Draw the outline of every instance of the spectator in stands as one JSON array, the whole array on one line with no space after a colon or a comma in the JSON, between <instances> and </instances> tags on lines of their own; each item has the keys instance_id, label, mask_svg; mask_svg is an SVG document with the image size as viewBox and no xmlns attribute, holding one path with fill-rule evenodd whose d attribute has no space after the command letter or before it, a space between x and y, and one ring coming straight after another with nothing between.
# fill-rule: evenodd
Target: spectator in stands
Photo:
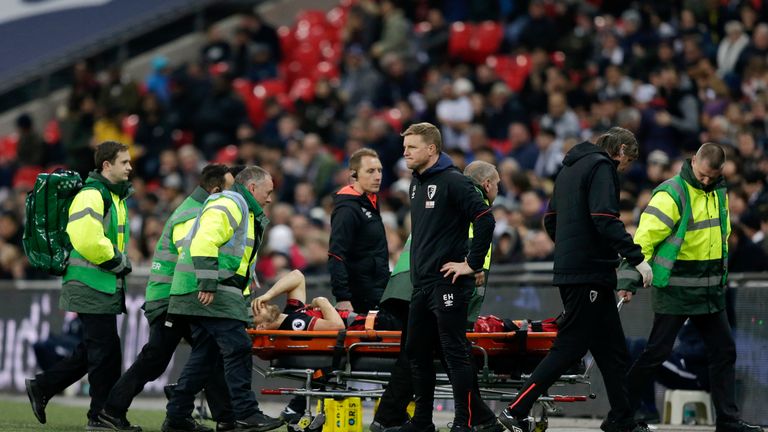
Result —
<instances>
[{"instance_id":1,"label":"spectator in stands","mask_svg":"<svg viewBox=\"0 0 768 432\"><path fill-rule=\"evenodd\" d=\"M264 20L262 16L257 13L248 13L244 15L241 26L246 29L250 34L251 41L256 44L264 44L270 49L270 57L276 62L282 61L283 55L276 30Z\"/></svg>"},{"instance_id":2,"label":"spectator in stands","mask_svg":"<svg viewBox=\"0 0 768 432\"><path fill-rule=\"evenodd\" d=\"M581 133L581 127L577 116L572 109L568 107L565 94L561 93L550 93L548 100L548 112L541 118L540 125L542 129L553 129L556 137L560 139L564 139L570 137L580 137Z\"/></svg>"},{"instance_id":3,"label":"spectator in stands","mask_svg":"<svg viewBox=\"0 0 768 432\"><path fill-rule=\"evenodd\" d=\"M167 106L171 100L171 91L168 60L165 56L158 55L153 58L151 63L152 71L147 77L145 83L147 90L155 93L160 101Z\"/></svg>"},{"instance_id":4,"label":"spectator in stands","mask_svg":"<svg viewBox=\"0 0 768 432\"><path fill-rule=\"evenodd\" d=\"M70 98L68 104L68 110L65 117L61 122L61 139L62 145L65 151L65 162L68 167L78 172L82 178L86 178L90 170L93 169L93 152L90 146L92 141L95 119L94 112L96 105L93 97L86 97L81 100L74 98Z\"/></svg>"},{"instance_id":5,"label":"spectator in stands","mask_svg":"<svg viewBox=\"0 0 768 432\"><path fill-rule=\"evenodd\" d=\"M556 132L550 128L543 128L537 136L535 141L539 151L534 168L535 174L540 177L554 178L562 165L564 155L563 150L563 140L557 137Z\"/></svg>"},{"instance_id":6,"label":"spectator in stands","mask_svg":"<svg viewBox=\"0 0 768 432\"><path fill-rule=\"evenodd\" d=\"M532 141L528 127L523 122L514 122L509 125L508 132L509 149L508 156L516 160L522 170L534 170L539 154L539 149L536 142Z\"/></svg>"},{"instance_id":7,"label":"spectator in stands","mask_svg":"<svg viewBox=\"0 0 768 432\"><path fill-rule=\"evenodd\" d=\"M419 85L415 77L412 72L408 70L403 58L399 55L394 53L389 53L381 57L380 66L384 73L383 79L379 85L373 105L378 108L394 106L393 105L402 100L407 100L413 93L418 91Z\"/></svg>"},{"instance_id":8,"label":"spectator in stands","mask_svg":"<svg viewBox=\"0 0 768 432\"><path fill-rule=\"evenodd\" d=\"M249 57L249 61L246 70L245 77L252 82L257 83L261 81L277 78L278 74L276 61L272 60L270 47L266 44L262 43L252 43L248 51Z\"/></svg>"},{"instance_id":9,"label":"spectator in stands","mask_svg":"<svg viewBox=\"0 0 768 432\"><path fill-rule=\"evenodd\" d=\"M397 7L394 0L384 0L379 3L380 11L383 25L380 39L372 45L371 52L372 56L376 58L381 58L386 55L391 53L400 56L404 56L408 54L409 46L409 38L411 34L411 25L403 13L402 9Z\"/></svg>"},{"instance_id":10,"label":"spectator in stands","mask_svg":"<svg viewBox=\"0 0 768 432\"><path fill-rule=\"evenodd\" d=\"M323 196L329 193L333 187L332 182L333 173L337 170L338 164L327 150L319 135L311 133L306 135L302 141L299 159L304 169L305 179L311 184L314 191L318 196Z\"/></svg>"},{"instance_id":11,"label":"spectator in stands","mask_svg":"<svg viewBox=\"0 0 768 432\"><path fill-rule=\"evenodd\" d=\"M427 56L429 63L438 65L444 63L448 57L448 44L450 33L450 28L444 17L442 12L436 8L431 8L427 13L427 17L426 21L429 25L428 30L420 35L419 46Z\"/></svg>"},{"instance_id":12,"label":"spectator in stands","mask_svg":"<svg viewBox=\"0 0 768 432\"><path fill-rule=\"evenodd\" d=\"M360 103L364 102L371 103L375 97L377 88L381 79L379 73L373 68L365 57L363 49L360 45L352 45L346 51L344 59L344 65L345 69L341 79L339 94L341 98L345 103L345 113L346 117L351 117L357 110Z\"/></svg>"},{"instance_id":13,"label":"spectator in stands","mask_svg":"<svg viewBox=\"0 0 768 432\"><path fill-rule=\"evenodd\" d=\"M17 150L17 162L19 166L30 166L42 168L45 162L46 153L45 150L45 143L40 135L34 129L32 118L29 114L23 113L16 118L16 131L18 135Z\"/></svg>"},{"instance_id":14,"label":"spectator in stands","mask_svg":"<svg viewBox=\"0 0 768 432\"><path fill-rule=\"evenodd\" d=\"M473 91L473 85L467 78L459 78L451 84L447 83L443 86L441 100L437 102L436 110L436 114L439 121L442 126L441 131L444 145L447 150L451 150L457 148L465 152L469 151L469 146L468 137L466 131L473 119L473 110L470 100L470 96Z\"/></svg>"},{"instance_id":15,"label":"spectator in stands","mask_svg":"<svg viewBox=\"0 0 768 432\"><path fill-rule=\"evenodd\" d=\"M234 93L232 89L232 79L228 73L222 72L213 78L213 87L211 92L199 105L195 119L195 142L208 160L212 160L218 150L230 143L235 142L237 127L246 120L246 113L244 104Z\"/></svg>"},{"instance_id":16,"label":"spectator in stands","mask_svg":"<svg viewBox=\"0 0 768 432\"><path fill-rule=\"evenodd\" d=\"M768 56L768 23L763 22L757 25L754 30L751 41L741 52L734 68L735 72L740 75L743 80L745 73L750 66L756 63L758 64L765 61L766 56Z\"/></svg>"},{"instance_id":17,"label":"spectator in stands","mask_svg":"<svg viewBox=\"0 0 768 432\"><path fill-rule=\"evenodd\" d=\"M136 113L140 108L140 92L137 84L127 76L123 75L121 65L115 64L108 69L106 80L100 90L98 97L98 105L102 107L113 108L119 112L130 113Z\"/></svg>"},{"instance_id":18,"label":"spectator in stands","mask_svg":"<svg viewBox=\"0 0 768 432\"><path fill-rule=\"evenodd\" d=\"M142 149L142 155L136 163L138 174L148 179L158 178L160 167L160 156L162 152L172 147L172 131L167 121L164 109L154 93L148 92L141 97L141 108L139 112L139 120L134 137L135 145Z\"/></svg>"},{"instance_id":19,"label":"spectator in stands","mask_svg":"<svg viewBox=\"0 0 768 432\"><path fill-rule=\"evenodd\" d=\"M207 30L207 40L205 44L201 49L200 54L201 62L206 66L230 61L232 57L232 50L230 45L223 36L220 29L214 25Z\"/></svg>"},{"instance_id":20,"label":"spectator in stands","mask_svg":"<svg viewBox=\"0 0 768 432\"><path fill-rule=\"evenodd\" d=\"M749 38L744 32L744 26L740 21L732 20L725 23L725 38L722 39L717 50L717 72L720 77L724 79L734 79L730 76L734 71L742 51L746 48L749 43Z\"/></svg>"}]
</instances>

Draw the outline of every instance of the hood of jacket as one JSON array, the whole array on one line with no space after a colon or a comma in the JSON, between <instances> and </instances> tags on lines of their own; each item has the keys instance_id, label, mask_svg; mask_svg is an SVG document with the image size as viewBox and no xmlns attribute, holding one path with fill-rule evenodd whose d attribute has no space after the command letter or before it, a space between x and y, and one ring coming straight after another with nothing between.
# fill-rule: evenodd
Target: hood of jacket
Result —
<instances>
[{"instance_id":1,"label":"hood of jacket","mask_svg":"<svg viewBox=\"0 0 768 432\"><path fill-rule=\"evenodd\" d=\"M359 203L371 210L378 211L377 195L373 193L361 193L354 189L353 185L348 185L337 192L333 197L334 206Z\"/></svg>"},{"instance_id":2,"label":"hood of jacket","mask_svg":"<svg viewBox=\"0 0 768 432\"><path fill-rule=\"evenodd\" d=\"M422 173L419 173L416 171L413 172L414 177L423 180L428 178L439 173L455 167L451 158L445 152L441 152L437 162Z\"/></svg>"},{"instance_id":3,"label":"hood of jacket","mask_svg":"<svg viewBox=\"0 0 768 432\"><path fill-rule=\"evenodd\" d=\"M603 155L614 163L614 165L618 165L618 162L613 160L606 152L597 146L587 141L585 141L573 147L565 156L563 162L564 166L571 166L581 159L588 156L599 153Z\"/></svg>"}]
</instances>

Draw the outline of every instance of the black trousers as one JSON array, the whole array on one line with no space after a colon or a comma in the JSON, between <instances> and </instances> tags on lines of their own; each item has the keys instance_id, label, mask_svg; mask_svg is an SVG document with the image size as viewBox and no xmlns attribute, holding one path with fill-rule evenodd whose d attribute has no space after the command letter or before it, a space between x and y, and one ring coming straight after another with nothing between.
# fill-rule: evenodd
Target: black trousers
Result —
<instances>
[{"instance_id":1,"label":"black trousers","mask_svg":"<svg viewBox=\"0 0 768 432\"><path fill-rule=\"evenodd\" d=\"M400 352L393 369L389 381L380 401L374 420L386 427L392 427L402 425L407 419L407 406L413 398L413 387L411 377L410 363L406 351L406 347L409 303L395 300L396 305L389 308L392 315L400 320L402 324Z\"/></svg>"},{"instance_id":2,"label":"black trousers","mask_svg":"<svg viewBox=\"0 0 768 432\"><path fill-rule=\"evenodd\" d=\"M252 365L251 340L246 331L244 322L233 319L205 317L188 317L193 342L191 354L183 370L172 396L167 405L167 417L178 420L185 419L191 416L194 406L194 397L209 381L213 371L212 366L223 361L224 375L231 400L235 420L243 420L260 411L259 406L252 388Z\"/></svg>"},{"instance_id":3,"label":"black trousers","mask_svg":"<svg viewBox=\"0 0 768 432\"><path fill-rule=\"evenodd\" d=\"M83 340L75 349L71 356L64 359L36 377L37 382L46 397L50 398L59 393L80 379L87 373L90 385L89 393L91 400L88 417L94 419L102 408L110 390L120 376L122 358L120 341L117 330L116 315L112 314L92 314L80 313L79 316L82 321L84 334Z\"/></svg>"},{"instance_id":4,"label":"black trousers","mask_svg":"<svg viewBox=\"0 0 768 432\"><path fill-rule=\"evenodd\" d=\"M567 285L559 288L564 307L564 318L552 347L547 355L536 368L521 390L518 396L510 406L509 410L517 417L527 416L538 397L546 392L550 386L589 350L592 354L603 376L607 394L611 408L605 421L620 425L634 425L633 412L630 408L625 379L628 362L628 353L623 331L615 302L616 298L612 288L607 286Z\"/></svg>"},{"instance_id":5,"label":"black trousers","mask_svg":"<svg viewBox=\"0 0 768 432\"><path fill-rule=\"evenodd\" d=\"M409 312L405 350L410 362L416 406L413 423L422 427L432 423L435 384L434 351L440 350L447 369L453 390L454 401L456 406L454 424L470 426L482 423L495 416L489 407L483 402L477 389L477 378L472 364L470 352L471 346L466 337L465 331L468 302L472 292L471 284L445 282L431 285L415 287Z\"/></svg>"},{"instance_id":6,"label":"black trousers","mask_svg":"<svg viewBox=\"0 0 768 432\"><path fill-rule=\"evenodd\" d=\"M184 317L175 317L166 325L167 317L165 313L156 318L150 325L150 332L149 339L130 368L121 376L110 392L105 404L105 408L109 414L120 416L125 415L133 400L144 388L145 384L158 378L167 368L178 345L182 338L188 341L192 345L189 326ZM205 388L206 395L214 420L233 422L234 418L227 386L221 361L217 361L217 366L207 382Z\"/></svg>"},{"instance_id":7,"label":"black trousers","mask_svg":"<svg viewBox=\"0 0 768 432\"><path fill-rule=\"evenodd\" d=\"M713 314L697 315L679 315L655 314L653 326L646 347L627 374L627 378L633 409L640 405L639 395L644 382L652 381L659 366L669 357L679 330L688 318L700 333L708 350L710 361L709 367L710 381L710 388L717 417L718 423L737 421L739 417L739 411L735 401L735 372L736 350L726 312L722 311Z\"/></svg>"}]
</instances>

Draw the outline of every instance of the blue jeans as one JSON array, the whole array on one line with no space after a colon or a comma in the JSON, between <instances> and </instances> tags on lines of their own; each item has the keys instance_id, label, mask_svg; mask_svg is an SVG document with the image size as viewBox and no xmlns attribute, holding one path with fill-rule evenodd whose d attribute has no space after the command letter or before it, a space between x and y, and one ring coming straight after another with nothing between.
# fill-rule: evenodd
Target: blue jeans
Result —
<instances>
[{"instance_id":1,"label":"blue jeans","mask_svg":"<svg viewBox=\"0 0 768 432\"><path fill-rule=\"evenodd\" d=\"M233 411L237 420L243 420L259 411L259 406L251 387L251 372L252 368L251 341L246 332L243 321L221 318L197 317L188 317L193 345L192 351L179 379L177 387L167 405L167 418L180 420L190 417L194 408L194 397L207 383L217 361L223 361L225 378L231 398Z\"/></svg>"}]
</instances>

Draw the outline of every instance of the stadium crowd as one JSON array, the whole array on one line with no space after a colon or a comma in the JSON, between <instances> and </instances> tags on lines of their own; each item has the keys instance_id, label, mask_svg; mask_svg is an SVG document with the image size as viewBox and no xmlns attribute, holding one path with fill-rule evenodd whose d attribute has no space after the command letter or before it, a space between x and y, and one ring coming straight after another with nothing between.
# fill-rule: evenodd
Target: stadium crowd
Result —
<instances>
[{"instance_id":1,"label":"stadium crowd","mask_svg":"<svg viewBox=\"0 0 768 432\"><path fill-rule=\"evenodd\" d=\"M131 231L139 234L128 250L134 266L147 265L166 218L195 187L201 169L209 160L235 165L259 164L275 179L276 200L267 211L272 222L257 266L263 279L271 280L283 270L297 268L309 275L327 273L331 194L348 183L347 156L363 146L377 150L383 163L382 210L392 264L396 261L409 232L408 216L410 173L403 160L401 131L420 120L440 125L446 150L459 168L476 159L496 164L501 175L501 190L495 204L494 263L551 261L553 244L541 227L542 216L565 151L613 126L624 126L638 136L641 157L622 181L621 218L631 233L654 187L677 172L683 160L703 142L721 143L728 151L727 176L732 228L730 271L768 271L768 156L768 5L754 1L718 2L715 10L700 2L553 1L549 0L472 2L468 0L432 1L361 0L343 3L327 13L303 11L290 28L275 29L256 14L245 14L232 36L212 26L197 61L174 65L161 56L153 59L152 72L141 80L123 75L119 66L96 72L84 61L74 66L69 100L46 125L34 124L29 115L18 116L16 133L0 140L0 274L1 279L43 277L25 264L22 243L24 199L38 172L65 166L84 174L93 168L93 146L107 139L128 144L134 161L134 195L129 203Z\"/></svg>"}]
</instances>

